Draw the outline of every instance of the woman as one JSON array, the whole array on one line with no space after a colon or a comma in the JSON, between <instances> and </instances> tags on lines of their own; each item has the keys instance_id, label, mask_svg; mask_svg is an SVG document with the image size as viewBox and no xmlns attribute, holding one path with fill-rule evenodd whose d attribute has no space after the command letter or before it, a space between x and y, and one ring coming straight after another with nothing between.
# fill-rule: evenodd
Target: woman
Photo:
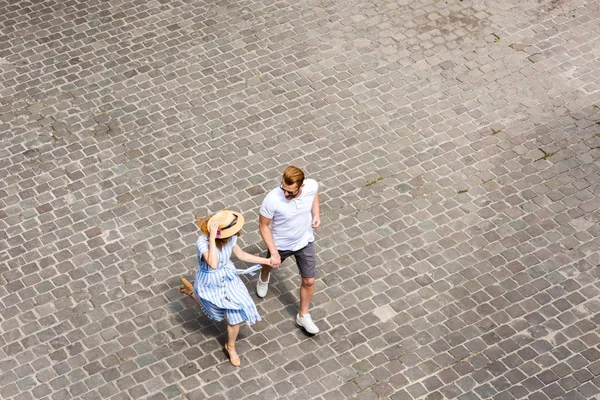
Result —
<instances>
[{"instance_id":1,"label":"woman","mask_svg":"<svg viewBox=\"0 0 600 400\"><path fill-rule=\"evenodd\" d=\"M245 220L241 214L227 210L223 210L210 217L203 219L198 218L198 224L202 233L196 242L197 254L199 266L193 286L183 278L181 292L192 296L205 315L214 320L219 321L227 318L227 329L228 337L224 349L232 365L240 367L240 358L235 349L235 342L238 335L241 323L246 321L250 326L261 319L256 308L245 286L237 274L236 270L230 258L232 253L241 261L251 263L272 265L270 259L251 255L243 251L237 244L237 240Z\"/></svg>"}]
</instances>

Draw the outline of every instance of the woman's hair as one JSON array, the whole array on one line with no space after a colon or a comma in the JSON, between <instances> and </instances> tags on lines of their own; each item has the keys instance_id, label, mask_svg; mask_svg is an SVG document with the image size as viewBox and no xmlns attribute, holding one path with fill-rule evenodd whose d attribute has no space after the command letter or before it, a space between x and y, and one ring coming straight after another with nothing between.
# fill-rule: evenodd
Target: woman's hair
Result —
<instances>
[{"instance_id":1,"label":"woman's hair","mask_svg":"<svg viewBox=\"0 0 600 400\"><path fill-rule=\"evenodd\" d=\"M288 166L283 173L283 181L288 185L292 185L296 183L298 184L298 188L303 185L304 178L304 174L302 170L294 166Z\"/></svg>"},{"instance_id":2,"label":"woman's hair","mask_svg":"<svg viewBox=\"0 0 600 400\"><path fill-rule=\"evenodd\" d=\"M208 222L213 215L202 218L197 216L197 222L199 227L201 231L205 236L209 237ZM220 250L231 240L233 236L238 236L238 237L242 235L242 230L240 229L236 234L230 237L221 239L216 237L215 241L217 248Z\"/></svg>"}]
</instances>

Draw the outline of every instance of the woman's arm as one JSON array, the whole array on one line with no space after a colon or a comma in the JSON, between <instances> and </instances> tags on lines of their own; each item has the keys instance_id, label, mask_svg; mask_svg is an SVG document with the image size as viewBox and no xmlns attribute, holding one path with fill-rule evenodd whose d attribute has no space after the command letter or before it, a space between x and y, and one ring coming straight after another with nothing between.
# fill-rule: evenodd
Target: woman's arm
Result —
<instances>
[{"instance_id":1,"label":"woman's arm","mask_svg":"<svg viewBox=\"0 0 600 400\"><path fill-rule=\"evenodd\" d=\"M261 264L266 265L271 265L271 259L266 258L252 255L244 251L236 244L232 250L233 254L241 261L249 263Z\"/></svg>"},{"instance_id":2,"label":"woman's arm","mask_svg":"<svg viewBox=\"0 0 600 400\"><path fill-rule=\"evenodd\" d=\"M216 237L218 230L218 221L210 221L209 227L209 250L203 253L202 255L211 269L218 269L218 249L216 245Z\"/></svg>"},{"instance_id":3,"label":"woman's arm","mask_svg":"<svg viewBox=\"0 0 600 400\"><path fill-rule=\"evenodd\" d=\"M205 260L211 269L217 269L218 265L218 251L216 245L214 241L212 241L212 244L209 240L209 250L203 253L202 255Z\"/></svg>"}]
</instances>

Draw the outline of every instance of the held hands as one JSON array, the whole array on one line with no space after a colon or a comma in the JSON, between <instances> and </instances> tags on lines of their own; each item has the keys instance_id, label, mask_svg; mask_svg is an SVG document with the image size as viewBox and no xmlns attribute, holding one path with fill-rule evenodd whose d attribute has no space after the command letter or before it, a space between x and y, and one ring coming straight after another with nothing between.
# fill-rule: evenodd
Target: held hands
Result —
<instances>
[{"instance_id":1,"label":"held hands","mask_svg":"<svg viewBox=\"0 0 600 400\"><path fill-rule=\"evenodd\" d=\"M281 263L281 259L279 254L273 254L269 259L269 265L274 268L276 268L280 267Z\"/></svg>"}]
</instances>

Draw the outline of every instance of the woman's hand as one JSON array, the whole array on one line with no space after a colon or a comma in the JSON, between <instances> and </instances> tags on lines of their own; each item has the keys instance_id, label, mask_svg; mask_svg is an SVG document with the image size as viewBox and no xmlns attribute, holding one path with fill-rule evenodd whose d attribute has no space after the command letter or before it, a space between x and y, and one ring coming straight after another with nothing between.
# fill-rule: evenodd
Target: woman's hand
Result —
<instances>
[{"instance_id":1,"label":"woman's hand","mask_svg":"<svg viewBox=\"0 0 600 400\"><path fill-rule=\"evenodd\" d=\"M208 225L209 233L209 239L214 240L220 236L219 226L219 222L215 219L210 220Z\"/></svg>"}]
</instances>

